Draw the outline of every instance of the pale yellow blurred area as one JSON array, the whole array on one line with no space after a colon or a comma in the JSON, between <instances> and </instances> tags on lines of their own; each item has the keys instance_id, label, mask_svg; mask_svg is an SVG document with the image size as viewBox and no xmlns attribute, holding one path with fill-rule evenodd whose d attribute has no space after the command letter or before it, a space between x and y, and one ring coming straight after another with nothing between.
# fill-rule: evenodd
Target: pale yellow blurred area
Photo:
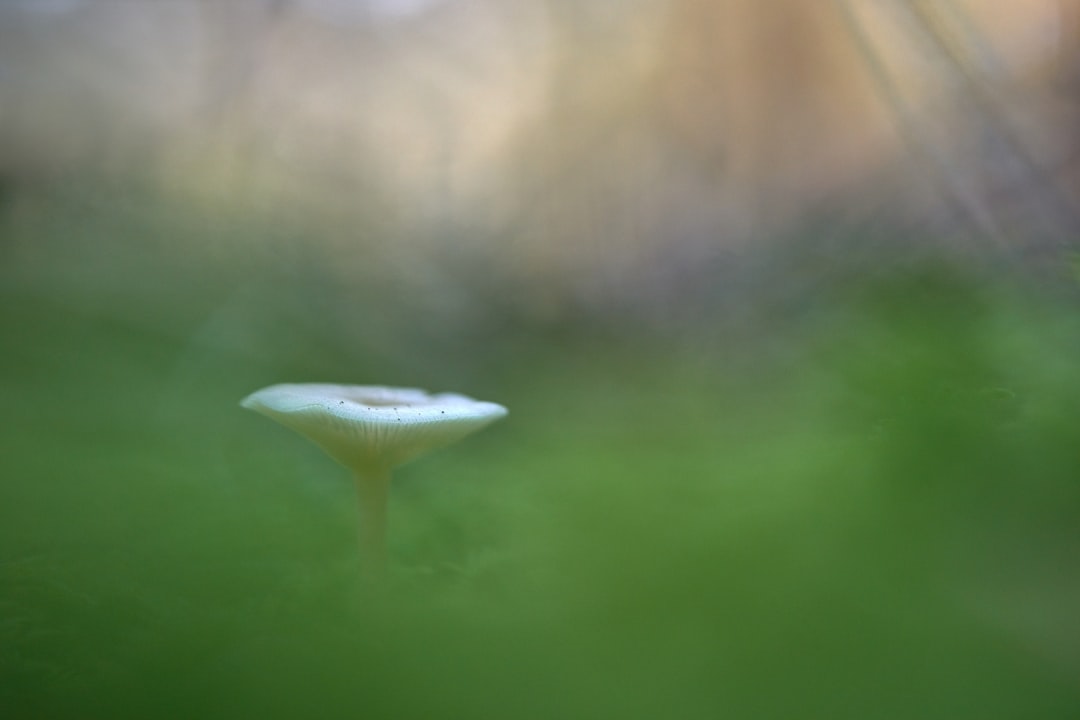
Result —
<instances>
[{"instance_id":1,"label":"pale yellow blurred area","mask_svg":"<svg viewBox=\"0 0 1080 720\"><path fill-rule=\"evenodd\" d=\"M191 206L286 217L343 267L386 263L422 277L455 253L482 258L538 304L574 302L616 305L665 293L737 253L755 247L817 215L903 221L948 238L967 230L985 237L991 248L1060 242L1075 231L1077 106L1080 77L1080 4L1074 0L419 0L400 4L354 0L17 0L0 4L0 170L13 188L82 175L138 183Z\"/></svg>"}]
</instances>

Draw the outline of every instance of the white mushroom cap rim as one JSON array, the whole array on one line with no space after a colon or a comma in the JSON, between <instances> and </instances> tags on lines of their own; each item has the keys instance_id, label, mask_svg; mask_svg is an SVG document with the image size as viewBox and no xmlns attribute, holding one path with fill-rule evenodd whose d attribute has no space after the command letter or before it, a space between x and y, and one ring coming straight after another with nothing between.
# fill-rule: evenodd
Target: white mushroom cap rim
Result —
<instances>
[{"instance_id":1,"label":"white mushroom cap rim","mask_svg":"<svg viewBox=\"0 0 1080 720\"><path fill-rule=\"evenodd\" d=\"M368 468L392 468L431 450L451 444L507 414L503 406L452 393L430 394L420 389L377 386L314 384L278 384L256 391L242 401L241 405L265 415L309 438L340 463L353 470Z\"/></svg>"}]
</instances>

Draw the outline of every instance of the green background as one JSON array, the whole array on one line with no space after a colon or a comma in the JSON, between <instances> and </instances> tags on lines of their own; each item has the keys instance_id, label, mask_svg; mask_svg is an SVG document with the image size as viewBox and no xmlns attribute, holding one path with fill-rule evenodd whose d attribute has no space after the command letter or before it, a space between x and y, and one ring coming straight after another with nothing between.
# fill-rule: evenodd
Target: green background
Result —
<instances>
[{"instance_id":1,"label":"green background","mask_svg":"<svg viewBox=\"0 0 1080 720\"><path fill-rule=\"evenodd\" d=\"M740 322L708 302L687 312L676 329L596 322L592 317L531 319L514 306L512 288L499 288L466 261L458 280L487 301L455 325L433 323L429 308L395 292L394 272L342 281L296 231L83 191L7 198L0 242L0 715L13 718L224 717L500 718L1064 718L1080 716L1080 331L1073 283L925 262L834 279ZM355 503L347 474L302 438L237 406L243 395L284 380L420 386L506 404L511 416L462 443L402 468L391 499L390 576L382 589L367 586L357 568Z\"/></svg>"}]
</instances>

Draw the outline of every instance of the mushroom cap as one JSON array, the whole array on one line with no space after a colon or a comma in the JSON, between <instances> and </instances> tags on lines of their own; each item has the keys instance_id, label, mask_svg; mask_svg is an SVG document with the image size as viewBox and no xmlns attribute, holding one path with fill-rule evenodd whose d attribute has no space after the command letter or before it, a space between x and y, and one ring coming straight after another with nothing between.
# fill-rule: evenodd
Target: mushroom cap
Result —
<instances>
[{"instance_id":1,"label":"mushroom cap","mask_svg":"<svg viewBox=\"0 0 1080 720\"><path fill-rule=\"evenodd\" d=\"M292 429L316 443L341 464L353 470L395 467L429 451L451 444L507 414L506 408L495 403L478 401L463 395L450 393L430 394L421 389L377 386L314 384L278 384L256 391L241 401L241 406L263 414Z\"/></svg>"}]
</instances>

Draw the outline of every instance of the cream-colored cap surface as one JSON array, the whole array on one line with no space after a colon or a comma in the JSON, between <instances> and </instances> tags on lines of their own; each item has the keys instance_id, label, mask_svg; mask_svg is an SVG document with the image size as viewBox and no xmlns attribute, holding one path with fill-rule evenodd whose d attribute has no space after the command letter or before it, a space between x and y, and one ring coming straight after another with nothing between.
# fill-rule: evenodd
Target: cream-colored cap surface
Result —
<instances>
[{"instance_id":1,"label":"cream-colored cap surface","mask_svg":"<svg viewBox=\"0 0 1080 720\"><path fill-rule=\"evenodd\" d=\"M353 470L368 468L392 468L429 451L451 444L507 414L507 409L499 404L475 400L463 395L451 393L430 394L421 389L378 386L360 386L311 383L273 385L254 392L241 402L242 406L267 416L309 438L340 463Z\"/></svg>"}]
</instances>

